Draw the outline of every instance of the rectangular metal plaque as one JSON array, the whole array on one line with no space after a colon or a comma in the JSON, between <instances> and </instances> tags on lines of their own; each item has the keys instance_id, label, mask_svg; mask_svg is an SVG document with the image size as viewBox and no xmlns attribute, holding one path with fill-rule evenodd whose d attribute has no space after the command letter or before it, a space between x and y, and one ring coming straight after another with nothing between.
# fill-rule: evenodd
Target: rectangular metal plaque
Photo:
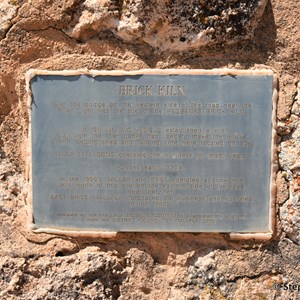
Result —
<instances>
[{"instance_id":1,"label":"rectangular metal plaque","mask_svg":"<svg viewBox=\"0 0 300 300\"><path fill-rule=\"evenodd\" d=\"M137 72L48 72L36 71L30 73L29 87L31 92L31 171L33 222L36 228L44 228L81 231L147 231L222 232L259 233L270 232L272 140L272 113L273 75L270 71L227 73L223 71L175 71L144 70Z\"/></svg>"}]
</instances>

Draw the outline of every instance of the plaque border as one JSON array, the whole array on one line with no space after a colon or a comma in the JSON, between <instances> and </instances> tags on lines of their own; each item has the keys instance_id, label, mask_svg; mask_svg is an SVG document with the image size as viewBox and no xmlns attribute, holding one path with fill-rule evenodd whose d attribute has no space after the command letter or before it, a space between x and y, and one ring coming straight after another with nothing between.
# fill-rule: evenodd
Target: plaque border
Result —
<instances>
[{"instance_id":1,"label":"plaque border","mask_svg":"<svg viewBox=\"0 0 300 300\"><path fill-rule=\"evenodd\" d=\"M269 230L265 232L251 232L247 233L231 232L214 232L210 234L221 234L228 235L231 240L247 240L251 239L258 240L268 240L272 238L276 229L276 177L278 169L278 160L276 147L277 137L276 127L277 121L276 113L277 109L278 93L278 78L274 71L270 69L259 69L241 70L225 68L209 69L142 69L130 71L120 70L90 70L86 69L68 70L52 70L30 69L26 72L25 76L27 97L27 105L29 122L28 127L27 152L26 171L25 176L26 180L29 184L27 199L27 203L28 227L33 233L44 233L70 236L74 237L111 238L115 237L118 232L95 230L80 230L76 229L72 230L58 227L56 228L38 228L34 222L34 218L32 200L32 192L31 143L31 116L32 94L30 83L35 76L44 75L55 75L66 76L87 75L92 77L99 76L113 76L136 75L144 75L148 74L159 75L212 75L227 76L250 75L260 76L269 75L273 76L272 107L272 116L271 121L272 125L271 144L271 156L270 167L271 169L269 193L270 198L269 209ZM196 234L209 234L209 232L200 232ZM168 231L168 233L174 233L178 231ZM134 231L128 231L128 233L134 233ZM155 233L166 233L164 231Z\"/></svg>"}]
</instances>

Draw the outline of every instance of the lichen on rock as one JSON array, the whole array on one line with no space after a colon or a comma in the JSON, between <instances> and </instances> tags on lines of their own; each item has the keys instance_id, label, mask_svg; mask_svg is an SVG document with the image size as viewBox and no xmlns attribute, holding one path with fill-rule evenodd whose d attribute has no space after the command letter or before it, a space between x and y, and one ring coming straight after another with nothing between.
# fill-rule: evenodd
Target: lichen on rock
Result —
<instances>
[{"instance_id":1,"label":"lichen on rock","mask_svg":"<svg viewBox=\"0 0 300 300\"><path fill-rule=\"evenodd\" d=\"M132 43L140 42L145 43L156 49L174 51L182 51L218 43L232 43L242 38L246 38L252 35L264 11L267 0L246 0L238 1L234 0L226 1L188 0L190 1L178 0L165 0L161 1L153 0L148 1L142 0L128 0L120 1L104 0L100 1L86 0L81 6L81 14L75 18L66 31L67 34L77 39L86 40L93 35L109 29L115 36L127 42Z\"/></svg>"}]
</instances>

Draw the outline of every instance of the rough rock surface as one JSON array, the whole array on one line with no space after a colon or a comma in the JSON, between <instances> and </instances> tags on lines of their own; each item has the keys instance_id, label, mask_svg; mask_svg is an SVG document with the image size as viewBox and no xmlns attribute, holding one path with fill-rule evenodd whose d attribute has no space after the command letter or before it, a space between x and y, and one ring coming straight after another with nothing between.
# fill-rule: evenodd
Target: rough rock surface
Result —
<instances>
[{"instance_id":1,"label":"rough rock surface","mask_svg":"<svg viewBox=\"0 0 300 300\"><path fill-rule=\"evenodd\" d=\"M180 0L161 0L163 1L151 0L147 1L141 0L116 1L108 0L97 1L87 0L82 2L79 9L76 13L75 17L68 28L65 33L79 40L84 41L92 36L96 36L108 30L109 30L116 36L127 42L135 44L138 42L147 44L158 50L184 51L215 43L236 42L243 38L252 36L260 18L264 11L267 0L244 0L240 1L232 0L228 1L204 0L199 1L193 0L188 1Z\"/></svg>"},{"instance_id":2,"label":"rough rock surface","mask_svg":"<svg viewBox=\"0 0 300 300\"><path fill-rule=\"evenodd\" d=\"M0 4L0 14L1 18L0 19L0 39L4 38L6 34L13 24L13 19L17 14L18 9L22 2L23 1L13 0L2 0Z\"/></svg>"},{"instance_id":3,"label":"rough rock surface","mask_svg":"<svg viewBox=\"0 0 300 300\"><path fill-rule=\"evenodd\" d=\"M274 284L300 284L300 268L298 262L300 258L300 167L299 163L300 117L299 75L300 67L299 4L293 0L271 0L264 9L265 1L197 1L85 0L26 0L20 1L2 0L0 4L0 230L0 299L168 299L172 300L221 299L299 299L299 292L281 288L273 289ZM112 240L89 238L74 238L44 234L34 234L26 228L28 184L26 180L26 169L28 120L24 73L31 68L55 70L84 68L95 69L188 68L198 69L224 67L241 69L262 68L272 68L279 75L279 98L277 110L279 171L277 175L277 224L274 238L267 242L243 241L231 241L226 234L142 233L122 233Z\"/></svg>"}]
</instances>

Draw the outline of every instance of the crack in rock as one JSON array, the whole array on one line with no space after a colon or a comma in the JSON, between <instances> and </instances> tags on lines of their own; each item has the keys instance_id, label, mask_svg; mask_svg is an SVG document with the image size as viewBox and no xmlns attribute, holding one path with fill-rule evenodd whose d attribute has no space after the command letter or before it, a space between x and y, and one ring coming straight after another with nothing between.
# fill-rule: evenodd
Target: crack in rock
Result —
<instances>
[{"instance_id":1,"label":"crack in rock","mask_svg":"<svg viewBox=\"0 0 300 300\"><path fill-rule=\"evenodd\" d=\"M23 0L1 0L0 5L0 17L1 15L0 22L0 40L5 39L9 32L13 26L14 25L13 20L18 14L18 12L23 2Z\"/></svg>"}]
</instances>

